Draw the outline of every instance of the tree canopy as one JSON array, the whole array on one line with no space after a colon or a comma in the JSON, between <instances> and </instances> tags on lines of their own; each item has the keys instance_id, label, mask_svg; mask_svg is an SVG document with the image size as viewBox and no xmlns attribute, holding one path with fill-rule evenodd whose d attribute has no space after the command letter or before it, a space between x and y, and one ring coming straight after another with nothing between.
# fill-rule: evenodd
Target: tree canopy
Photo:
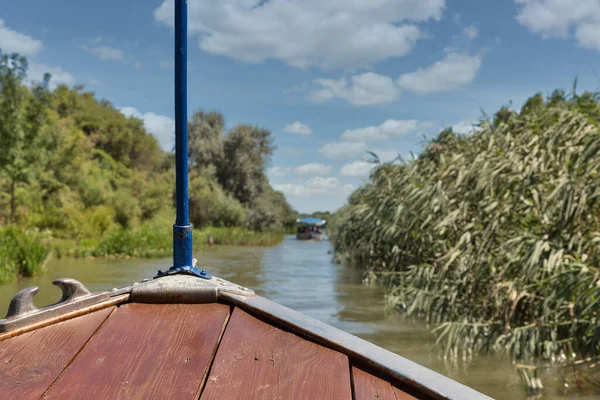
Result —
<instances>
[{"instance_id":1,"label":"tree canopy","mask_svg":"<svg viewBox=\"0 0 600 400\"><path fill-rule=\"evenodd\" d=\"M47 73L41 83L27 84L27 60L17 54L0 54L0 225L12 223L48 230L58 237L73 238L99 237L114 229L133 228L143 223L159 219L167 224L174 218L174 154L162 150L154 136L147 131L142 120L124 115L107 100L101 100L82 86L68 87L62 84L50 91L51 76ZM273 191L264 173L274 149L273 138L268 130L247 125L238 125L225 134L225 118L220 113L199 111L189 120L190 174L190 205L192 222L198 227L213 225L230 226L243 226L258 230L280 229L293 211L281 193Z\"/></svg>"}]
</instances>

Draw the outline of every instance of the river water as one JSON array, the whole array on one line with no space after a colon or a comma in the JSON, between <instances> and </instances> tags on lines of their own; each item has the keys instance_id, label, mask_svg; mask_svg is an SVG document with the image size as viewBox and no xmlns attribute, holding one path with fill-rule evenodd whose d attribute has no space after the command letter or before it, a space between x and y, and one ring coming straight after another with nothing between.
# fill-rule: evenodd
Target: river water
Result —
<instances>
[{"instance_id":1,"label":"river water","mask_svg":"<svg viewBox=\"0 0 600 400\"><path fill-rule=\"evenodd\" d=\"M407 320L387 306L381 288L363 285L361 272L353 268L331 263L330 242L316 242L298 241L290 235L281 245L269 248L245 247L216 247L197 254L200 266L215 275L251 288L260 295L362 338L467 385L496 399L528 399L517 373L508 358L496 355L475 357L470 363L446 361L434 347L435 340L423 324ZM40 290L36 297L36 305L42 306L58 301L60 297L60 290L51 284L53 279L68 277L81 281L92 291L103 291L153 276L158 269L168 269L171 259L148 260L144 259L112 260L106 259L62 259L49 261L47 273L40 277L24 279L0 286L0 316L4 315L14 293L28 286L39 286ZM598 399L598 395L579 393L571 390L567 395L555 376L545 376L546 386L542 400Z\"/></svg>"}]
</instances>

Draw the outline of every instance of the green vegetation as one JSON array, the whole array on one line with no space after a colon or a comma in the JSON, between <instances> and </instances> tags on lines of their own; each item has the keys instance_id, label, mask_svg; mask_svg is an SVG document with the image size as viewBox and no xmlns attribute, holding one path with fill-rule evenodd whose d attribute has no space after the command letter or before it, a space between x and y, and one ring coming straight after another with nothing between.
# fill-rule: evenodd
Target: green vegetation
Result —
<instances>
[{"instance_id":1,"label":"green vegetation","mask_svg":"<svg viewBox=\"0 0 600 400\"><path fill-rule=\"evenodd\" d=\"M0 283L10 281L22 276L30 277L38 274L44 270L44 266L49 253L49 247L42 243L42 239L39 232L31 231L24 232L12 227L0 228L0 265L4 267L0 269Z\"/></svg>"},{"instance_id":2,"label":"green vegetation","mask_svg":"<svg viewBox=\"0 0 600 400\"><path fill-rule=\"evenodd\" d=\"M556 90L547 100L540 93L528 100L519 114L503 107L492 120L484 118L471 136L460 136L447 129L428 145L417 159L402 165L382 164L371 174L370 182L357 190L344 208L335 246L337 254L366 269L370 277L375 277L388 286L391 301L408 314L424 316L434 327L440 343L450 357L495 349L509 353L516 359L592 365L600 356L600 277L598 244L600 240L600 106L597 96L589 93L568 96Z\"/></svg>"},{"instance_id":3,"label":"green vegetation","mask_svg":"<svg viewBox=\"0 0 600 400\"><path fill-rule=\"evenodd\" d=\"M100 240L88 239L77 245L71 240L55 241L52 249L58 257L68 256L73 257L166 257L172 254L171 230L165 227L153 228L144 227L131 231L122 229L110 233ZM193 231L195 249L209 247L213 245L230 246L270 246L280 243L283 239L283 234L277 231L259 232L242 227L207 227L200 230ZM209 243L209 237L212 238L212 244Z\"/></svg>"},{"instance_id":4,"label":"green vegetation","mask_svg":"<svg viewBox=\"0 0 600 400\"><path fill-rule=\"evenodd\" d=\"M51 76L47 73L42 82L27 85L27 59L16 54L8 55L0 52L0 225L29 232L35 230L43 232L58 255L129 255L150 256L170 254L171 228L174 218L174 154L160 149L155 138L146 131L140 119L126 117L107 100L99 100L82 86L70 88L63 85L50 89ZM271 244L278 241L285 224L294 219L295 213L282 194L272 189L264 173L275 147L269 130L249 125L238 125L225 132L224 118L220 113L199 111L189 121L190 169L190 219L197 231L196 242L204 243L203 232L212 231L215 244ZM0 272L8 277L37 273L31 264L15 269L21 259L1 253ZM32 243L42 244L31 236Z\"/></svg>"}]
</instances>

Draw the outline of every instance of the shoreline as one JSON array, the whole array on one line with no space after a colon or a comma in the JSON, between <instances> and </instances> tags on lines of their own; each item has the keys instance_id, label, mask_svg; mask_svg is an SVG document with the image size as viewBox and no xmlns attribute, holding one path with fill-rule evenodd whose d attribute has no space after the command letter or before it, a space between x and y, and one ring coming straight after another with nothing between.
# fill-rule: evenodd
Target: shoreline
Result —
<instances>
[{"instance_id":1,"label":"shoreline","mask_svg":"<svg viewBox=\"0 0 600 400\"><path fill-rule=\"evenodd\" d=\"M66 239L46 237L38 232L26 232L16 228L6 228L3 232L4 238L0 245L3 249L0 259L0 283L7 283L21 278L42 275L46 272L46 265L51 258L70 258L89 259L103 258L110 259L130 259L137 258L144 259L172 257L171 233L147 228L130 231L121 230L112 232L100 239ZM193 231L195 241L194 251L216 247L270 247L280 244L285 238L285 232L258 232L239 227L212 227Z\"/></svg>"}]
</instances>

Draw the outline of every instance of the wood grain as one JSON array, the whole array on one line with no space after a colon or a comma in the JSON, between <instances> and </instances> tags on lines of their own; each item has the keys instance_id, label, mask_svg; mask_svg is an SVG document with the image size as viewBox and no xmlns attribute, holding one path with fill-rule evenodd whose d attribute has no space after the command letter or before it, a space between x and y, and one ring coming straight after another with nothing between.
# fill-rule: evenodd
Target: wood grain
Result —
<instances>
[{"instance_id":1,"label":"wood grain","mask_svg":"<svg viewBox=\"0 0 600 400\"><path fill-rule=\"evenodd\" d=\"M46 394L44 399L163 399L171 398L181 400L197 398L215 352L221 334L228 319L230 307L219 304L147 304L129 303L121 306L91 340L86 347Z\"/></svg>"},{"instance_id":2,"label":"wood grain","mask_svg":"<svg viewBox=\"0 0 600 400\"><path fill-rule=\"evenodd\" d=\"M39 399L42 395L63 370L71 361L103 322L116 307L112 307L45 327L31 333L31 337L27 339L24 347L0 367L0 399ZM2 342L3 345L24 336L22 335Z\"/></svg>"},{"instance_id":3,"label":"wood grain","mask_svg":"<svg viewBox=\"0 0 600 400\"><path fill-rule=\"evenodd\" d=\"M23 334L4 341L0 345L0 369L5 364L9 363L12 358L27 345L27 344L34 332L29 332Z\"/></svg>"},{"instance_id":4,"label":"wood grain","mask_svg":"<svg viewBox=\"0 0 600 400\"><path fill-rule=\"evenodd\" d=\"M354 387L355 400L396 400L396 397L394 393L394 389L390 383L372 375L360 369L353 366L352 369L352 375Z\"/></svg>"},{"instance_id":5,"label":"wood grain","mask_svg":"<svg viewBox=\"0 0 600 400\"><path fill-rule=\"evenodd\" d=\"M236 308L233 313L218 350L208 379L201 397L202 400L225 399L231 400L240 399L248 400L257 399L271 400L278 399L312 400L321 399L339 399L352 400L349 361L345 355L323 347L265 323Z\"/></svg>"},{"instance_id":6,"label":"wood grain","mask_svg":"<svg viewBox=\"0 0 600 400\"><path fill-rule=\"evenodd\" d=\"M272 321L300 335L346 355L361 365L371 368L383 375L388 376L401 383L435 399L458 400L493 400L492 398L447 377L365 340L286 307L259 296L248 297L220 291L219 296L220 301L226 302L259 316L266 321Z\"/></svg>"},{"instance_id":7,"label":"wood grain","mask_svg":"<svg viewBox=\"0 0 600 400\"><path fill-rule=\"evenodd\" d=\"M396 387L394 387L394 392L396 396L396 400L416 400L416 398L409 394L408 394Z\"/></svg>"},{"instance_id":8,"label":"wood grain","mask_svg":"<svg viewBox=\"0 0 600 400\"><path fill-rule=\"evenodd\" d=\"M389 382L353 366L352 369L352 374L354 389L355 400L418 400L411 395L406 393L399 389L392 386Z\"/></svg>"}]
</instances>

